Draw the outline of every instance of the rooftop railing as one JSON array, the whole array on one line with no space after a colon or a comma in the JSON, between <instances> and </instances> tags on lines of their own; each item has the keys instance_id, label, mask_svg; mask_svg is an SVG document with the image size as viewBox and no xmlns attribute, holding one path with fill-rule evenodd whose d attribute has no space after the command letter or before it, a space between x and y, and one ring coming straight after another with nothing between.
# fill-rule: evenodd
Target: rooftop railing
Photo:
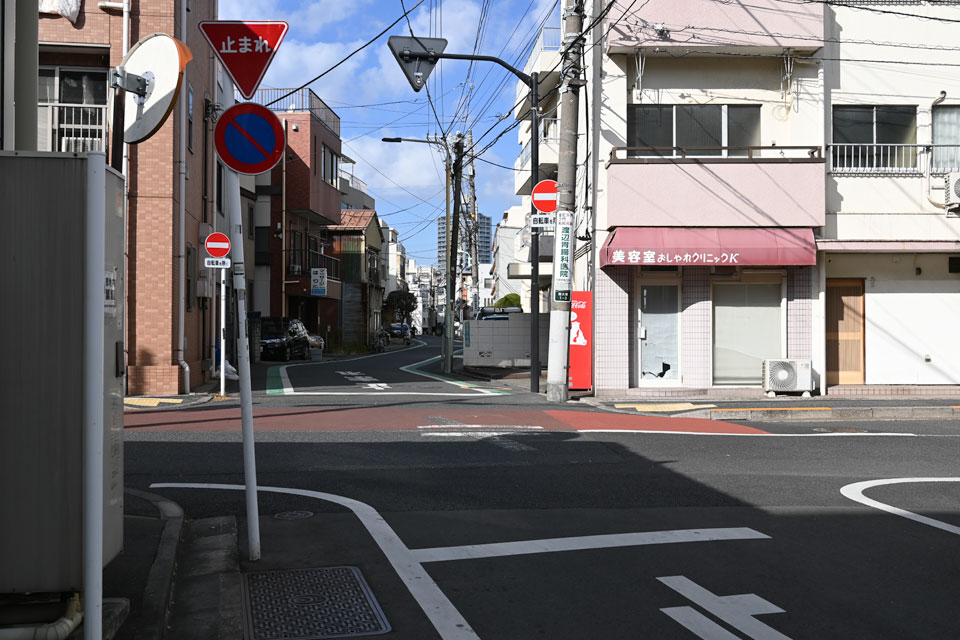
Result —
<instances>
[{"instance_id":1,"label":"rooftop railing","mask_svg":"<svg viewBox=\"0 0 960 640\"><path fill-rule=\"evenodd\" d=\"M286 112L301 112L308 111L336 135L340 136L340 117L309 88L300 89L283 98L291 90L282 88L264 88L257 91L253 101L267 106L272 110L279 113ZM269 104L281 98L277 104Z\"/></svg>"},{"instance_id":2,"label":"rooftop railing","mask_svg":"<svg viewBox=\"0 0 960 640\"><path fill-rule=\"evenodd\" d=\"M559 141L559 118L544 118L540 120L541 125L540 130L540 142L550 142ZM523 146L520 155L520 167L524 166L531 160L532 147L531 149L532 136Z\"/></svg>"},{"instance_id":3,"label":"rooftop railing","mask_svg":"<svg viewBox=\"0 0 960 640\"><path fill-rule=\"evenodd\" d=\"M647 146L633 146L631 147L612 147L610 154L610 162L636 162L688 160L725 161L738 162L754 160L772 161L811 160L822 159L822 148L818 146L678 146L671 147Z\"/></svg>"},{"instance_id":4,"label":"rooftop railing","mask_svg":"<svg viewBox=\"0 0 960 640\"><path fill-rule=\"evenodd\" d=\"M539 36L528 58L524 71L529 74L534 59L543 51L559 51L562 45L561 29L558 27L544 27L541 31Z\"/></svg>"}]
</instances>

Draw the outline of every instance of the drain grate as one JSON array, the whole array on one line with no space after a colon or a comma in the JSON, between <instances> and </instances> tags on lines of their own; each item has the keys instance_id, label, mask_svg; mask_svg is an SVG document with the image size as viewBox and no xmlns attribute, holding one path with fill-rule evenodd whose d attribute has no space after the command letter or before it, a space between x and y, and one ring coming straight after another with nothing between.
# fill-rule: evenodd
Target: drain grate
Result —
<instances>
[{"instance_id":1,"label":"drain grate","mask_svg":"<svg viewBox=\"0 0 960 640\"><path fill-rule=\"evenodd\" d=\"M242 575L246 606L246 636L248 640L319 640L384 634L392 630L358 567L337 567L251 573Z\"/></svg>"},{"instance_id":2,"label":"drain grate","mask_svg":"<svg viewBox=\"0 0 960 640\"><path fill-rule=\"evenodd\" d=\"M307 519L315 515L309 511L286 511L275 514L273 518L280 520L286 520L290 521L295 520Z\"/></svg>"}]
</instances>

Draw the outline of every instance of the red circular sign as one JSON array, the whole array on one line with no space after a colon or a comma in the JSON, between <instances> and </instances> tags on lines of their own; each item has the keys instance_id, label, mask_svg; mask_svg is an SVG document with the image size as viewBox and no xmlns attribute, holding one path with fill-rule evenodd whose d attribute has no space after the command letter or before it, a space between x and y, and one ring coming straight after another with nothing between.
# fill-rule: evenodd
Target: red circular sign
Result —
<instances>
[{"instance_id":1,"label":"red circular sign","mask_svg":"<svg viewBox=\"0 0 960 640\"><path fill-rule=\"evenodd\" d=\"M231 246L229 238L223 233L216 232L209 235L205 241L205 249L210 256L216 258L223 258L229 253Z\"/></svg>"},{"instance_id":2,"label":"red circular sign","mask_svg":"<svg viewBox=\"0 0 960 640\"><path fill-rule=\"evenodd\" d=\"M531 194L532 201L534 208L544 213L554 213L558 207L558 185L556 181L552 180L542 180L535 185Z\"/></svg>"},{"instance_id":3,"label":"red circular sign","mask_svg":"<svg viewBox=\"0 0 960 640\"><path fill-rule=\"evenodd\" d=\"M247 102L236 105L226 110L218 119L215 130L215 144L218 155L225 164L236 172L247 175L256 175L270 170L281 160L285 144L285 137L281 122L273 112L260 104Z\"/></svg>"}]
</instances>

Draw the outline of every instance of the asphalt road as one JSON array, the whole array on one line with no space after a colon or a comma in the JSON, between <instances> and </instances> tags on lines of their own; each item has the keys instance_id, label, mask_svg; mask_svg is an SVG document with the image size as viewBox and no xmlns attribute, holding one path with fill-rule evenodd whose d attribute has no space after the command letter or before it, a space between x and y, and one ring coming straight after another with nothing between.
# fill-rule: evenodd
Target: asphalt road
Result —
<instances>
[{"instance_id":1,"label":"asphalt road","mask_svg":"<svg viewBox=\"0 0 960 640\"><path fill-rule=\"evenodd\" d=\"M401 368L431 358L430 346L362 360L287 367L288 392L258 395L267 429L257 434L258 483L294 493L260 492L264 559L245 570L350 564L361 568L399 638L571 639L684 638L776 640L786 638L955 638L960 636L960 612L955 604L960 568L956 547L960 539L960 425L944 422L747 425L725 431L697 432L699 422L636 416L637 430L604 429L631 416L558 412L531 395L490 385L468 386ZM232 420L198 412L145 413L127 432L126 485L143 488L157 482L243 484L241 448ZM152 489L176 500L190 518L235 514L243 522L243 492L165 487ZM386 530L396 537L411 563L391 564L395 549L377 537ZM281 523L270 516L293 509L317 514L296 524ZM352 513L329 495L366 503L379 515ZM677 433L660 433L669 424L679 424ZM436 588L426 595L410 584ZM327 420L328 411L348 419ZM426 574L405 575L420 566Z\"/></svg>"}]
</instances>

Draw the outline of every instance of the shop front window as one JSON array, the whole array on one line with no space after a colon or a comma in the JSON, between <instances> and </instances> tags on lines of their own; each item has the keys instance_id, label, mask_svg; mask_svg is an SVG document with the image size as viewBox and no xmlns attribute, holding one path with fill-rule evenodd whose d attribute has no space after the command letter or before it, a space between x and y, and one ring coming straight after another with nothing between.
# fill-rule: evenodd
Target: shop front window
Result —
<instances>
[{"instance_id":1,"label":"shop front window","mask_svg":"<svg viewBox=\"0 0 960 640\"><path fill-rule=\"evenodd\" d=\"M762 360L782 357L781 284L758 284L724 283L713 285L713 382L717 385L760 385L762 381Z\"/></svg>"}]
</instances>

